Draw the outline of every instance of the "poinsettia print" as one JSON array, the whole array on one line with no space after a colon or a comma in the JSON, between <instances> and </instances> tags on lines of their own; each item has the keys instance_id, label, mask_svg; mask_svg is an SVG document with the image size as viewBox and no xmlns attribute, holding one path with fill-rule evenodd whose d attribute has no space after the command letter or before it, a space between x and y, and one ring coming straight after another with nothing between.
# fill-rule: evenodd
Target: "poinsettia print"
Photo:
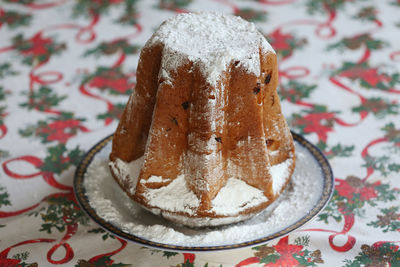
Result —
<instances>
[{"instance_id":1,"label":"poinsettia print","mask_svg":"<svg viewBox=\"0 0 400 267\"><path fill-rule=\"evenodd\" d=\"M59 43L55 42L53 38L48 37L44 37L41 32L40 32L29 38L24 38L23 34L19 34L13 38L12 42L14 47L20 54L24 58L23 63L33 66L47 62L52 56L60 53L66 49L66 43Z\"/></svg>"},{"instance_id":2,"label":"poinsettia print","mask_svg":"<svg viewBox=\"0 0 400 267\"><path fill-rule=\"evenodd\" d=\"M381 184L378 182L372 184L363 181L359 178L354 176L349 176L344 180L338 179L338 184L335 188L337 191L339 196L349 199L353 201L353 197L357 196L360 202L366 201L378 197L378 192L376 189L376 187Z\"/></svg>"},{"instance_id":3,"label":"poinsettia print","mask_svg":"<svg viewBox=\"0 0 400 267\"><path fill-rule=\"evenodd\" d=\"M57 117L53 117L47 120L40 121L35 125L30 125L26 128L24 130L20 130L20 134L25 137L32 136L37 136L41 138L43 143L46 143L54 141L64 144L71 138L75 136L79 132L87 132L91 131L82 124L85 119L78 118L74 118L73 113L63 113Z\"/></svg>"},{"instance_id":4,"label":"poinsettia print","mask_svg":"<svg viewBox=\"0 0 400 267\"><path fill-rule=\"evenodd\" d=\"M343 179L336 178L336 184L333 196L327 206L318 216L319 220L328 223L329 218L332 218L338 222L342 221L344 215L353 214L359 216L363 216L367 205L372 207L376 206L378 202L390 202L395 201L400 194L398 190L391 189L389 184L384 184L380 181L372 183L365 181L354 175L351 175Z\"/></svg>"},{"instance_id":5,"label":"poinsettia print","mask_svg":"<svg viewBox=\"0 0 400 267\"><path fill-rule=\"evenodd\" d=\"M326 107L315 104L310 104L300 99L302 93L306 97L312 89L312 87L302 86L302 91L291 91L288 95L287 89L283 89L283 95L286 97L290 97L290 102L295 101L295 103L307 106L311 109L305 109L300 113L295 113L290 117L288 118L288 122L291 128L295 129L304 135L312 134L316 134L318 138L316 145L328 158L341 157L347 157L351 155L355 145L345 145L340 143L327 145L328 135L335 132L335 125L339 123L344 124L338 117L338 112L328 111Z\"/></svg>"},{"instance_id":6,"label":"poinsettia print","mask_svg":"<svg viewBox=\"0 0 400 267\"><path fill-rule=\"evenodd\" d=\"M307 40L304 38L299 38L294 35L290 33L284 33L279 29L267 35L266 37L276 52L278 56L278 58L284 59L290 57L294 51L294 50L299 49L300 49L307 44Z\"/></svg>"},{"instance_id":7,"label":"poinsettia print","mask_svg":"<svg viewBox=\"0 0 400 267\"><path fill-rule=\"evenodd\" d=\"M97 88L103 91L107 91L111 94L121 94L130 95L135 85L134 79L134 75L127 74L122 71L121 67L116 67L112 68L106 67L98 67L94 73L86 76L83 81L83 83L90 87Z\"/></svg>"},{"instance_id":8,"label":"poinsettia print","mask_svg":"<svg viewBox=\"0 0 400 267\"><path fill-rule=\"evenodd\" d=\"M302 114L293 114L291 118L289 118L290 124L291 126L297 128L301 133L306 135L312 133L316 133L319 139L326 142L329 133L334 131L335 120L336 116L336 112L328 111L326 107L322 106L314 106L312 110L304 110Z\"/></svg>"},{"instance_id":9,"label":"poinsettia print","mask_svg":"<svg viewBox=\"0 0 400 267\"><path fill-rule=\"evenodd\" d=\"M272 246L266 245L259 246L252 248L255 252L253 257L248 258L238 263L235 267L239 267L251 265L255 263L260 263L267 267L280 267L303 266L316 266L320 263L325 263L321 257L321 251L317 250L311 251L305 248L309 246L309 237L307 236L299 237L295 239L294 244L289 244L289 237L285 236L279 240L277 244Z\"/></svg>"},{"instance_id":10,"label":"poinsettia print","mask_svg":"<svg viewBox=\"0 0 400 267\"><path fill-rule=\"evenodd\" d=\"M195 254L191 253L183 253L183 263L177 266L178 267L192 267L196 266L194 264L195 258Z\"/></svg>"},{"instance_id":11,"label":"poinsettia print","mask_svg":"<svg viewBox=\"0 0 400 267\"><path fill-rule=\"evenodd\" d=\"M396 84L400 84L400 73L396 73L390 74L381 70L379 67L374 67L370 66L367 62L359 63L348 62L344 62L341 68L337 69L334 74L352 81L358 81L360 85L364 88L369 89L375 89L387 91L394 88Z\"/></svg>"}]
</instances>

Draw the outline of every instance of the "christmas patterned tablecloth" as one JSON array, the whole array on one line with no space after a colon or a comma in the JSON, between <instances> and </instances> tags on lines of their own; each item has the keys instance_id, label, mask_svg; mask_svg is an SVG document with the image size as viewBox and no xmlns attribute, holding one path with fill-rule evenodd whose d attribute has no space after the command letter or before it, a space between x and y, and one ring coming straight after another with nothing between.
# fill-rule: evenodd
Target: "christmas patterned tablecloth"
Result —
<instances>
[{"instance_id":1,"label":"christmas patterned tablecloth","mask_svg":"<svg viewBox=\"0 0 400 267\"><path fill-rule=\"evenodd\" d=\"M400 266L400 0L244 0L240 1L218 0L20 0L2 0L0 4L0 266L224 266ZM318 146L328 158L333 169L336 187L331 201L313 221L288 235L259 246L219 252L181 253L156 250L125 241L106 232L87 217L76 202L72 187L74 172L83 154L101 139L113 132L129 95L135 87L135 72L141 48L161 22L177 13L204 10L232 13L255 23L277 52L279 60L280 84L278 89L284 113L292 129Z\"/></svg>"}]
</instances>

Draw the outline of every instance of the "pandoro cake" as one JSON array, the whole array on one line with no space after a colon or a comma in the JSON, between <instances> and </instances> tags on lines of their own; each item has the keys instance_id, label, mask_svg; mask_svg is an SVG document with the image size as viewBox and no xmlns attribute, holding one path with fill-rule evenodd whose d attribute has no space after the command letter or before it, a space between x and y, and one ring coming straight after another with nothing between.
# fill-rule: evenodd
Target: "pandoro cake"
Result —
<instances>
[{"instance_id":1,"label":"pandoro cake","mask_svg":"<svg viewBox=\"0 0 400 267\"><path fill-rule=\"evenodd\" d=\"M141 52L137 70L137 84L126 106L114 135L109 165L113 177L128 196L146 209L167 219L192 227L213 226L238 222L249 218L260 212L273 202L287 185L293 172L295 164L294 144L290 131L281 111L281 106L277 92L278 76L277 57L269 43L253 24L235 16L217 13L188 13L178 15L164 22L146 43Z\"/></svg>"}]
</instances>

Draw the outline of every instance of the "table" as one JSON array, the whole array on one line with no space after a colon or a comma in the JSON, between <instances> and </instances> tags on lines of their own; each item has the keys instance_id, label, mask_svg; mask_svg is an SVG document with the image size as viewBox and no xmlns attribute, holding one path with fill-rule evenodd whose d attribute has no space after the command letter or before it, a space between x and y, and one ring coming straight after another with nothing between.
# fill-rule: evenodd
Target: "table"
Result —
<instances>
[{"instance_id":1,"label":"table","mask_svg":"<svg viewBox=\"0 0 400 267\"><path fill-rule=\"evenodd\" d=\"M0 266L288 266L396 266L400 266L400 72L400 1L290 0L231 1L225 0L161 0L157 1L131 0L23 0L4 0L0 7ZM73 175L81 156L99 140L113 132L129 95L135 85L135 73L140 49L161 22L177 13L210 10L236 14L254 23L271 43L279 57L280 81L279 93L281 97L283 111L292 129L318 146L330 161L335 177L336 188L332 199L324 210L311 222L295 232L261 246L230 251L194 254L158 251L127 242L105 232L81 211L74 197L72 187Z\"/></svg>"}]
</instances>

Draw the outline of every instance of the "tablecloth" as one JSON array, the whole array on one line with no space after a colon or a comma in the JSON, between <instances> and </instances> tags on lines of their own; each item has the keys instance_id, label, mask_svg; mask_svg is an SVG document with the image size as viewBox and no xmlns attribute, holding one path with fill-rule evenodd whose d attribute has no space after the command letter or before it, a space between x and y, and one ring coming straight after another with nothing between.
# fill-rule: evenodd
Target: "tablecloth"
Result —
<instances>
[{"instance_id":1,"label":"tablecloth","mask_svg":"<svg viewBox=\"0 0 400 267\"><path fill-rule=\"evenodd\" d=\"M3 0L0 6L0 266L291 266L400 266L400 72L400 0L261 0L255 1L201 0L74 0ZM125 241L104 231L81 211L72 190L73 175L82 155L97 142L114 131L128 97L135 85L135 72L141 48L161 22L177 13L210 10L234 14L253 22L275 49L279 59L280 85L278 89L284 114L293 130L302 135L319 147L330 161L335 177L335 190L331 201L314 220L298 230L263 245L222 252L182 253L155 250Z\"/></svg>"}]
</instances>

